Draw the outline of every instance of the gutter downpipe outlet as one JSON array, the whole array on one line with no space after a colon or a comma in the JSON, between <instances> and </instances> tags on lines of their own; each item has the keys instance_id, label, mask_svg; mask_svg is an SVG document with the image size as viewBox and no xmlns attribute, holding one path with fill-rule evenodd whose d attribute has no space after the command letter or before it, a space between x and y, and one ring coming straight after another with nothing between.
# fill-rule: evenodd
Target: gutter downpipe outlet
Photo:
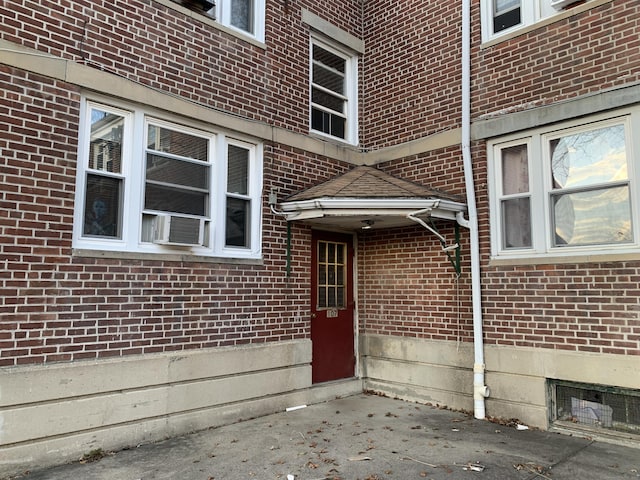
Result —
<instances>
[{"instance_id":1,"label":"gutter downpipe outlet","mask_svg":"<svg viewBox=\"0 0 640 480\"><path fill-rule=\"evenodd\" d=\"M479 240L476 202L471 153L470 85L471 81L470 64L470 0L462 0L462 22L461 51L462 55L461 106L461 144L468 214L469 219L465 220L461 213L456 216L457 223L469 229L470 235L470 250L471 268L474 345L474 365L473 370L474 414L475 418L482 419L486 418L485 407L485 398L490 395L490 390L485 384L485 371L481 298L480 269Z\"/></svg>"}]
</instances>

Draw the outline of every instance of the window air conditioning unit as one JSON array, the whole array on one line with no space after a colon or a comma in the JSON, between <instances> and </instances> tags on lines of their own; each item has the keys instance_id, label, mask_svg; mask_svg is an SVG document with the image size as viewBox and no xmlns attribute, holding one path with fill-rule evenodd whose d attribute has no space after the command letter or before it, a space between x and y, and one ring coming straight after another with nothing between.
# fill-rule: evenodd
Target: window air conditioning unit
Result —
<instances>
[{"instance_id":1,"label":"window air conditioning unit","mask_svg":"<svg viewBox=\"0 0 640 480\"><path fill-rule=\"evenodd\" d=\"M581 0L550 0L551 4L552 7L557 10L561 10L570 5L576 3Z\"/></svg>"},{"instance_id":2,"label":"window air conditioning unit","mask_svg":"<svg viewBox=\"0 0 640 480\"><path fill-rule=\"evenodd\" d=\"M157 215L155 219L153 231L153 242L157 244L166 245L191 246L203 244L204 230L204 219L187 217L176 215Z\"/></svg>"}]
</instances>

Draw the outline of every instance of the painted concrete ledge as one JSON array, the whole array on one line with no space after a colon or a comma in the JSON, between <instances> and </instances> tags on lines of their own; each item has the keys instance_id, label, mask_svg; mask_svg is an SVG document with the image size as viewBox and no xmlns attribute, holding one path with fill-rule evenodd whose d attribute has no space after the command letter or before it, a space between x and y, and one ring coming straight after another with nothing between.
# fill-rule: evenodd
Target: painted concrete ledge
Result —
<instances>
[{"instance_id":1,"label":"painted concrete ledge","mask_svg":"<svg viewBox=\"0 0 640 480\"><path fill-rule=\"evenodd\" d=\"M486 415L503 418L517 418L529 425L545 429L549 428L549 405L547 379L561 380L580 383L612 386L640 390L640 378L637 374L637 357L616 355L592 354L545 349L498 346L485 346L486 384L491 388L491 395L486 401ZM473 408L472 394L473 390L473 348L472 344L378 335L362 335L360 339L362 368L365 388L407 400L444 405L452 408L469 410Z\"/></svg>"},{"instance_id":2,"label":"painted concrete ledge","mask_svg":"<svg viewBox=\"0 0 640 480\"><path fill-rule=\"evenodd\" d=\"M42 366L15 367L0 369L0 476L12 474L37 466L41 467L79 459L84 454L95 449L113 450L205 428L227 424L280 411L290 406L315 403L341 396L347 396L362 392L362 382L355 379L311 388L311 341L302 340L256 346L234 347Z\"/></svg>"}]
</instances>

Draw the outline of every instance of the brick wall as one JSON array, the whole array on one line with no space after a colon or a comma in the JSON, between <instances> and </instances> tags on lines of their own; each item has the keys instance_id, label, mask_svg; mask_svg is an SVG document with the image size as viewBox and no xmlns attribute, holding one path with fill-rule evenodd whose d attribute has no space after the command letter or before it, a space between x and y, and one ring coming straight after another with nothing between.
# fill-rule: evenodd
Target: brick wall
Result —
<instances>
[{"instance_id":1,"label":"brick wall","mask_svg":"<svg viewBox=\"0 0 640 480\"><path fill-rule=\"evenodd\" d=\"M453 268L435 236L420 226L383 231L374 230L359 235L358 255L359 318L361 331L365 333L453 341L471 341L473 336L470 295L470 280L468 256L463 255L463 273L458 280ZM453 243L454 237L452 222L436 222L439 232ZM463 241L463 252L468 252L468 243Z\"/></svg>"},{"instance_id":2,"label":"brick wall","mask_svg":"<svg viewBox=\"0 0 640 480\"><path fill-rule=\"evenodd\" d=\"M374 0L365 2L365 32L366 50L362 75L364 84L363 117L361 124L366 148L380 148L415 139L444 130L460 126L460 13L459 2L451 0L432 2Z\"/></svg>"},{"instance_id":3,"label":"brick wall","mask_svg":"<svg viewBox=\"0 0 640 480\"><path fill-rule=\"evenodd\" d=\"M521 346L598 353L640 355L640 324L638 299L640 295L640 262L621 262L488 268L483 278L485 287L483 297L485 317L485 336L488 344Z\"/></svg>"},{"instance_id":4,"label":"brick wall","mask_svg":"<svg viewBox=\"0 0 640 480\"><path fill-rule=\"evenodd\" d=\"M293 2L267 1L266 48L257 46L152 0L59 2L43 0L34 1L6 0L0 7L0 37L5 40L106 71L210 107L304 133L308 132L308 85L309 27L301 22L301 10L304 6L322 17L331 12L331 21L358 36L361 29L358 1Z\"/></svg>"},{"instance_id":5,"label":"brick wall","mask_svg":"<svg viewBox=\"0 0 640 480\"><path fill-rule=\"evenodd\" d=\"M0 366L40 363L296 339L308 337L310 232L308 227L293 225L290 275L286 275L287 227L283 218L271 214L265 202L264 209L264 262L258 265L85 258L71 256L79 98L76 89L39 76L0 66L1 97L0 146L0 180L3 186L0 199L0 249L3 275L0 281ZM314 183L345 171L347 167L315 155L276 145L265 145L265 190L276 188L281 199Z\"/></svg>"},{"instance_id":6,"label":"brick wall","mask_svg":"<svg viewBox=\"0 0 640 480\"><path fill-rule=\"evenodd\" d=\"M516 111L553 103L569 98L640 81L640 39L637 33L640 26L640 6L636 1L616 0L487 48L475 48L473 52L473 117L495 112ZM477 28L473 39L479 44L480 32Z\"/></svg>"}]
</instances>

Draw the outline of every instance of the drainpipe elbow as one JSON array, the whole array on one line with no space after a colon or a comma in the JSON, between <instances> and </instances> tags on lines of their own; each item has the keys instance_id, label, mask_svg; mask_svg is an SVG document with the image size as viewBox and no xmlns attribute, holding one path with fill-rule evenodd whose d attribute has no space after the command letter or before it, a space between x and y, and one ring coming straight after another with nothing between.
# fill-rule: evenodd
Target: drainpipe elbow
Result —
<instances>
[{"instance_id":1,"label":"drainpipe elbow","mask_svg":"<svg viewBox=\"0 0 640 480\"><path fill-rule=\"evenodd\" d=\"M462 212L457 212L456 215L456 220L459 225L466 228L470 228L470 223L468 220L464 218L464 213Z\"/></svg>"}]
</instances>

